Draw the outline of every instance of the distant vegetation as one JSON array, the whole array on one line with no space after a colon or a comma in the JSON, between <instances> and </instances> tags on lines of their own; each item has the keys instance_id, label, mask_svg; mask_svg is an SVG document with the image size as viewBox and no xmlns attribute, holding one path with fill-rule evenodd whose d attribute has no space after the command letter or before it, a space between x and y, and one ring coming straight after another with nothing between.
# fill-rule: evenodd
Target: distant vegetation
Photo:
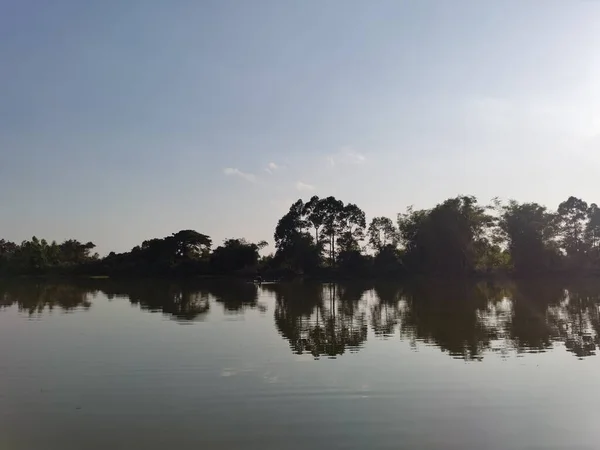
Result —
<instances>
[{"instance_id":1,"label":"distant vegetation","mask_svg":"<svg viewBox=\"0 0 600 450\"><path fill-rule=\"evenodd\" d=\"M501 202L495 199L491 205L481 205L474 196L461 196L444 201L431 209L419 210L410 208L393 220L386 217L375 217L367 224L365 212L353 203L347 204L333 197L321 198L314 196L307 202L297 200L276 225L274 236L276 252L272 255L261 257L260 250L268 245L265 241L254 243L241 239L228 239L214 249L210 237L193 230L183 230L166 237L148 240L126 253L112 253L102 258L92 250L96 247L92 242L84 243L72 239L59 244L34 237L19 244L0 240L0 274L34 274L65 273L94 275L211 276L237 275L246 277L261 275L265 278L288 278L299 276L322 279L352 277L395 277L415 275L466 276L499 273L526 275L549 273L600 273L600 207L571 196L559 205L556 212L536 203Z\"/></svg>"}]
</instances>

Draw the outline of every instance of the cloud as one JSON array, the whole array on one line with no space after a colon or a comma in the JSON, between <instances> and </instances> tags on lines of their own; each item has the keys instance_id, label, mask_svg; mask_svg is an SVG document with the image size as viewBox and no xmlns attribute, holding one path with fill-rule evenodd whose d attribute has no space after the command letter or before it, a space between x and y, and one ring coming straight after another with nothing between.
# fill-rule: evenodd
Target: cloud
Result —
<instances>
[{"instance_id":1,"label":"cloud","mask_svg":"<svg viewBox=\"0 0 600 450\"><path fill-rule=\"evenodd\" d=\"M270 162L264 170L270 174L271 174L277 170L281 168L282 167L273 162Z\"/></svg>"},{"instance_id":2,"label":"cloud","mask_svg":"<svg viewBox=\"0 0 600 450\"><path fill-rule=\"evenodd\" d=\"M222 172L227 176L236 176L241 178L247 181L252 183L256 182L256 177L254 174L248 173L243 172L236 168L227 168Z\"/></svg>"},{"instance_id":3,"label":"cloud","mask_svg":"<svg viewBox=\"0 0 600 450\"><path fill-rule=\"evenodd\" d=\"M312 185L299 181L296 184L296 189L301 192L315 191L315 187Z\"/></svg>"},{"instance_id":4,"label":"cloud","mask_svg":"<svg viewBox=\"0 0 600 450\"><path fill-rule=\"evenodd\" d=\"M358 165L362 164L366 161L366 157L362 154L358 152L350 147L342 147L339 151L333 154L327 156L327 160L332 167L339 164Z\"/></svg>"}]
</instances>

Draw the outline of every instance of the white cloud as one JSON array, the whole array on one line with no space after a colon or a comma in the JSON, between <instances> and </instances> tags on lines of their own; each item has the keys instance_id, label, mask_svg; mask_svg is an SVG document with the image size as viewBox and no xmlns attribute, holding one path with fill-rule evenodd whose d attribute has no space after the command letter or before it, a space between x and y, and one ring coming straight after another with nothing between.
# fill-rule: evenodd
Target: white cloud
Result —
<instances>
[{"instance_id":1,"label":"white cloud","mask_svg":"<svg viewBox=\"0 0 600 450\"><path fill-rule=\"evenodd\" d=\"M296 189L301 192L315 191L315 187L312 185L299 181L296 184Z\"/></svg>"},{"instance_id":2,"label":"white cloud","mask_svg":"<svg viewBox=\"0 0 600 450\"><path fill-rule=\"evenodd\" d=\"M332 167L338 164L342 164L357 165L362 164L366 161L366 157L362 154L355 150L350 147L345 146L341 148L338 152L327 156L327 160Z\"/></svg>"},{"instance_id":3,"label":"white cloud","mask_svg":"<svg viewBox=\"0 0 600 450\"><path fill-rule=\"evenodd\" d=\"M282 167L273 162L270 162L265 169L265 171L271 174L275 171L281 168Z\"/></svg>"},{"instance_id":4,"label":"white cloud","mask_svg":"<svg viewBox=\"0 0 600 450\"><path fill-rule=\"evenodd\" d=\"M227 168L222 172L227 176L236 176L241 178L249 182L256 182L256 177L254 174L242 172L242 171L236 168Z\"/></svg>"}]
</instances>

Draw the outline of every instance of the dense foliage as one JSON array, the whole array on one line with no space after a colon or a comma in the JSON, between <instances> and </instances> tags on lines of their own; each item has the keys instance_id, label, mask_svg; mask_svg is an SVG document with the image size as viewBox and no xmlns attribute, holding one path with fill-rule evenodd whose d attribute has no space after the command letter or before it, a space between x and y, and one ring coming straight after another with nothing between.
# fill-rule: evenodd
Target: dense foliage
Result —
<instances>
[{"instance_id":1,"label":"dense foliage","mask_svg":"<svg viewBox=\"0 0 600 450\"><path fill-rule=\"evenodd\" d=\"M411 207L397 216L396 221L386 217L374 217L368 223L364 211L354 204L341 201L332 196L324 198L314 196L305 202L299 198L275 226L275 254L261 257L260 251L269 244L264 241L255 244L242 239L230 239L213 249L211 237L192 230L183 230L166 237L147 240L125 253L111 253L103 258L91 253L95 246L92 242L84 243L72 239L59 244L35 238L18 244L0 239L0 274L81 273L100 275L230 275L251 276L260 275L273 278L304 276L318 278L361 277L395 277L414 274L445 276L465 276L494 273L511 273L527 275L546 273L600 273L600 207L571 196L553 211L537 203L501 202L496 199L489 205L481 205L474 196L464 196L448 199L430 209L417 210Z\"/></svg>"}]
</instances>

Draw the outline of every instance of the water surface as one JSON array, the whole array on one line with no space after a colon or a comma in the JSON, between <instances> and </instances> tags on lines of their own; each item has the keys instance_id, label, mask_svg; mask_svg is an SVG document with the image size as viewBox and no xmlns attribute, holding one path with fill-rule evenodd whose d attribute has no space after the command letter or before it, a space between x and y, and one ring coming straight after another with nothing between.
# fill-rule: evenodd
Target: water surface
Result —
<instances>
[{"instance_id":1,"label":"water surface","mask_svg":"<svg viewBox=\"0 0 600 450\"><path fill-rule=\"evenodd\" d=\"M275 284L132 281L91 280L74 283L0 282L0 449L231 449L378 448L437 449L598 449L600 406L598 346L600 342L600 284L589 282L570 283L536 282L470 284L434 282L415 284Z\"/></svg>"}]
</instances>

